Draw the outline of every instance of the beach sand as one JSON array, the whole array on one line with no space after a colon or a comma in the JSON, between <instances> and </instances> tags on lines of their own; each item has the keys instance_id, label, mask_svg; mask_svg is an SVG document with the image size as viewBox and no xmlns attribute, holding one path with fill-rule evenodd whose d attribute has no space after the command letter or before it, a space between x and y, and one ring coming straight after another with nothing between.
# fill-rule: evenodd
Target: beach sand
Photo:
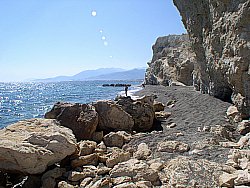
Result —
<instances>
[{"instance_id":1,"label":"beach sand","mask_svg":"<svg viewBox=\"0 0 250 188\"><path fill-rule=\"evenodd\" d=\"M227 159L229 149L220 146L219 142L228 140L219 135L211 133L209 129L218 125L225 127L229 132L233 132L234 128L228 121L226 117L226 110L231 104L220 100L206 94L202 94L194 90L194 87L186 87L180 86L170 87L148 85L142 90L134 94L139 96L148 95L155 95L156 99L154 100L161 102L167 106L168 101L176 101L172 108L165 107L165 111L172 113L170 117L164 121L159 122L155 129L158 130L144 135L131 141L130 144L133 148L136 148L138 144L144 142L148 144L154 153L154 157L160 157L167 160L168 159L173 158L178 155L184 155L196 159L207 159L212 161L224 163ZM157 143L168 140L174 140L184 142L190 146L190 151L199 150L199 154L192 154L192 152L186 152L182 154L178 153L157 152ZM172 123L176 123L176 127L172 128L167 127ZM178 136L177 133L182 133L184 136ZM205 126L209 130L202 131ZM237 134L232 137L237 138Z\"/></svg>"}]
</instances>

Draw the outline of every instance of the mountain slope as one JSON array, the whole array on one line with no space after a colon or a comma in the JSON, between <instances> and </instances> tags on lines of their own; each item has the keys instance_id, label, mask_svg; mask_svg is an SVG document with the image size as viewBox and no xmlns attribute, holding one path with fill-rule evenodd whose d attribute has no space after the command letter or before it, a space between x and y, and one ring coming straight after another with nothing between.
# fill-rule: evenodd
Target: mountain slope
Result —
<instances>
[{"instance_id":1,"label":"mountain slope","mask_svg":"<svg viewBox=\"0 0 250 188\"><path fill-rule=\"evenodd\" d=\"M93 77L89 77L88 80L135 80L144 79L145 73L145 69L134 69L126 71L112 73L108 74L101 75Z\"/></svg>"},{"instance_id":2,"label":"mountain slope","mask_svg":"<svg viewBox=\"0 0 250 188\"><path fill-rule=\"evenodd\" d=\"M74 81L93 80L129 80L144 79L145 72L145 68L136 69L128 70L123 69L119 68L102 68L94 70L89 70L83 71L75 75L71 76L59 76L51 78L41 79L36 79L32 81L41 82L50 82L69 81Z\"/></svg>"},{"instance_id":3,"label":"mountain slope","mask_svg":"<svg viewBox=\"0 0 250 188\"><path fill-rule=\"evenodd\" d=\"M79 73L75 75L71 76L59 76L50 78L40 79L36 79L32 81L41 82L51 82L68 81L74 81L85 80L90 77L93 77L101 75L113 73L122 71L126 71L124 69L118 68L99 68L101 69L91 70L86 70Z\"/></svg>"}]
</instances>

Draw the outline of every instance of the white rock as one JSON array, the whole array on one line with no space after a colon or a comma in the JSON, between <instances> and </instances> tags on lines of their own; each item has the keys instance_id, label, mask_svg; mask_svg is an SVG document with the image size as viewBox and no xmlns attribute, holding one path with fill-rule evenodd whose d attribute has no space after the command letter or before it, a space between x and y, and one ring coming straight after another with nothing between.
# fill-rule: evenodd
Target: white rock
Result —
<instances>
[{"instance_id":1,"label":"white rock","mask_svg":"<svg viewBox=\"0 0 250 188\"><path fill-rule=\"evenodd\" d=\"M0 131L1 142L0 143L0 169L1 169L13 172L20 172L28 174L36 174L44 172L48 166L60 161L69 155L73 154L76 150L76 140L74 135L70 129L60 126L59 126L55 120L45 119L31 119L18 122L5 128Z\"/></svg>"}]
</instances>

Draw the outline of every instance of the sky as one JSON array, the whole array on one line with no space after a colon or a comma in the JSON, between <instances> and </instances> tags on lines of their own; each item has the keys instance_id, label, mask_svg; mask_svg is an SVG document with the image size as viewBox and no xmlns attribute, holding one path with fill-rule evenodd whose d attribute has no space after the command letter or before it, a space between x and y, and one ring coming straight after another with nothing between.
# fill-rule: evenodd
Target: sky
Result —
<instances>
[{"instance_id":1,"label":"sky","mask_svg":"<svg viewBox=\"0 0 250 188\"><path fill-rule=\"evenodd\" d=\"M100 68L119 68L130 69L147 66L147 62L151 60L152 56L152 46L158 37L173 34L187 33L181 21L179 13L171 0L41 0L0 0L0 82L9 81L22 81L27 79L52 77L62 75L73 75L85 70L90 70Z\"/></svg>"}]
</instances>

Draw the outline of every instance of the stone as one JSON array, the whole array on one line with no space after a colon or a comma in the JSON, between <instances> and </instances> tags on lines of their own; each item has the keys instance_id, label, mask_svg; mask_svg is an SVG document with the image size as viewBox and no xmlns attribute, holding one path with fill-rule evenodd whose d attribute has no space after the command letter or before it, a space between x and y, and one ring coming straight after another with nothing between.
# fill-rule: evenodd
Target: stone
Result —
<instances>
[{"instance_id":1,"label":"stone","mask_svg":"<svg viewBox=\"0 0 250 188\"><path fill-rule=\"evenodd\" d=\"M95 150L96 153L103 153L107 151L107 148L103 141L102 142L98 144L96 149Z\"/></svg>"},{"instance_id":2,"label":"stone","mask_svg":"<svg viewBox=\"0 0 250 188\"><path fill-rule=\"evenodd\" d=\"M80 187L84 188L85 187L91 183L93 179L94 178L89 177L84 179L83 179L80 184Z\"/></svg>"},{"instance_id":3,"label":"stone","mask_svg":"<svg viewBox=\"0 0 250 188\"><path fill-rule=\"evenodd\" d=\"M41 119L31 119L29 120L24 120L11 125L5 128L0 130L0 135L1 139L0 146L0 170L4 171L13 172L13 173L18 172L26 174L39 174L44 172L48 166L52 165L63 160L67 156L73 154L77 150L76 144L76 140L74 135L70 129L60 126L55 120Z\"/></svg>"},{"instance_id":4,"label":"stone","mask_svg":"<svg viewBox=\"0 0 250 188\"><path fill-rule=\"evenodd\" d=\"M112 184L117 185L122 184L127 182L131 182L132 180L132 178L127 176L120 176L122 177L111 178L111 180Z\"/></svg>"},{"instance_id":5,"label":"stone","mask_svg":"<svg viewBox=\"0 0 250 188\"><path fill-rule=\"evenodd\" d=\"M81 156L88 155L93 153L97 146L96 142L87 140L83 141L81 141L78 143L79 149L79 155Z\"/></svg>"},{"instance_id":6,"label":"stone","mask_svg":"<svg viewBox=\"0 0 250 188\"><path fill-rule=\"evenodd\" d=\"M177 124L175 123L170 123L170 124L166 126L166 127L170 129L171 128L173 128L177 126Z\"/></svg>"},{"instance_id":7,"label":"stone","mask_svg":"<svg viewBox=\"0 0 250 188\"><path fill-rule=\"evenodd\" d=\"M111 181L113 185L117 185L128 182L132 182L132 178L128 176L120 176L122 177L111 178Z\"/></svg>"},{"instance_id":8,"label":"stone","mask_svg":"<svg viewBox=\"0 0 250 188\"><path fill-rule=\"evenodd\" d=\"M71 181L76 182L81 180L85 178L86 178L84 173L76 171L72 171L70 172L69 172L68 176L68 180Z\"/></svg>"},{"instance_id":9,"label":"stone","mask_svg":"<svg viewBox=\"0 0 250 188\"><path fill-rule=\"evenodd\" d=\"M162 112L155 112L155 116L156 120L161 121L163 121L170 117L172 113L170 112L160 111Z\"/></svg>"},{"instance_id":10,"label":"stone","mask_svg":"<svg viewBox=\"0 0 250 188\"><path fill-rule=\"evenodd\" d=\"M72 160L71 163L72 168L80 167L86 165L97 165L98 163L98 154L94 153L89 155L84 156L80 156L77 158Z\"/></svg>"},{"instance_id":11,"label":"stone","mask_svg":"<svg viewBox=\"0 0 250 188\"><path fill-rule=\"evenodd\" d=\"M151 164L150 163L150 168L157 171L161 171L164 167L163 163L159 162L155 162Z\"/></svg>"},{"instance_id":12,"label":"stone","mask_svg":"<svg viewBox=\"0 0 250 188\"><path fill-rule=\"evenodd\" d=\"M234 185L241 185L248 184L250 181L250 173L248 171L250 170L246 169L244 170L239 170L235 173L236 177L234 180Z\"/></svg>"},{"instance_id":13,"label":"stone","mask_svg":"<svg viewBox=\"0 0 250 188\"><path fill-rule=\"evenodd\" d=\"M175 133L176 137L183 136L184 136L184 133L180 132L176 132L178 133Z\"/></svg>"},{"instance_id":14,"label":"stone","mask_svg":"<svg viewBox=\"0 0 250 188\"><path fill-rule=\"evenodd\" d=\"M202 1L198 0L189 1L181 0L174 0L175 5L179 11L190 38L191 44L196 56L197 63L193 72L193 82L197 85L197 89L203 93L207 93L228 102L233 102L242 115L243 119L250 117L250 58L249 54L250 50L249 45L250 45L249 28L250 21L249 8L249 0L238 1L218 0L211 1L207 0Z\"/></svg>"},{"instance_id":15,"label":"stone","mask_svg":"<svg viewBox=\"0 0 250 188\"><path fill-rule=\"evenodd\" d=\"M60 181L58 184L58 188L75 188L73 185L69 184L68 183L64 181Z\"/></svg>"},{"instance_id":16,"label":"stone","mask_svg":"<svg viewBox=\"0 0 250 188\"><path fill-rule=\"evenodd\" d=\"M112 151L112 153L106 161L106 163L107 167L112 168L119 163L126 161L130 159L130 153L117 148L114 148Z\"/></svg>"},{"instance_id":17,"label":"stone","mask_svg":"<svg viewBox=\"0 0 250 188\"><path fill-rule=\"evenodd\" d=\"M134 122L132 116L123 110L120 106L116 104L112 101L97 101L94 105L99 116L98 130L109 131L107 132L114 131L120 131L118 130L125 131L132 131L134 124Z\"/></svg>"},{"instance_id":18,"label":"stone","mask_svg":"<svg viewBox=\"0 0 250 188\"><path fill-rule=\"evenodd\" d=\"M229 151L228 160L226 164L233 166L235 168L244 170L246 169L250 169L250 150L243 150L233 149Z\"/></svg>"},{"instance_id":19,"label":"stone","mask_svg":"<svg viewBox=\"0 0 250 188\"><path fill-rule=\"evenodd\" d=\"M157 96L158 95L146 95L148 96L143 96L135 99L137 100L134 101L139 102L143 104L147 104L153 107L154 101L155 98L156 100Z\"/></svg>"},{"instance_id":20,"label":"stone","mask_svg":"<svg viewBox=\"0 0 250 188\"><path fill-rule=\"evenodd\" d=\"M56 184L56 179L62 176L66 171L66 169L65 168L61 168L57 167L53 169L48 171L45 173L43 175L41 179L42 183L42 188L53 188L55 187L57 183Z\"/></svg>"},{"instance_id":21,"label":"stone","mask_svg":"<svg viewBox=\"0 0 250 188\"><path fill-rule=\"evenodd\" d=\"M123 183L115 186L112 188L137 188L137 186L132 182L125 182L127 183Z\"/></svg>"},{"instance_id":22,"label":"stone","mask_svg":"<svg viewBox=\"0 0 250 188\"><path fill-rule=\"evenodd\" d=\"M234 187L234 181L237 177L237 175L233 174L224 173L220 176L219 181L220 187L230 187L230 188Z\"/></svg>"},{"instance_id":23,"label":"stone","mask_svg":"<svg viewBox=\"0 0 250 188\"><path fill-rule=\"evenodd\" d=\"M230 106L227 110L226 114L230 121L231 120L233 122L240 122L241 120L241 115L236 106Z\"/></svg>"},{"instance_id":24,"label":"stone","mask_svg":"<svg viewBox=\"0 0 250 188\"><path fill-rule=\"evenodd\" d=\"M75 171L70 171L68 175L68 180L73 181L79 181L89 177L94 178L96 175L96 170L91 167L85 166L81 172Z\"/></svg>"},{"instance_id":25,"label":"stone","mask_svg":"<svg viewBox=\"0 0 250 188\"><path fill-rule=\"evenodd\" d=\"M139 181L144 180L149 181L154 185L158 183L159 179L159 177L157 171L150 169L148 165L142 161L140 161L136 159L130 159L130 160L120 163L114 166L110 173L111 178L115 178L123 176L127 176L133 178L134 181Z\"/></svg>"},{"instance_id":26,"label":"stone","mask_svg":"<svg viewBox=\"0 0 250 188\"><path fill-rule=\"evenodd\" d=\"M232 135L231 134L227 127L221 125L217 125L215 126L210 128L210 132L214 134L215 135L216 135L220 138L225 138L229 140L231 140Z\"/></svg>"},{"instance_id":27,"label":"stone","mask_svg":"<svg viewBox=\"0 0 250 188\"><path fill-rule=\"evenodd\" d=\"M223 167L221 164L213 162L203 159L198 159L193 160L187 157L177 157L173 159L172 159L167 162L165 167L163 170L163 175L160 176L161 181L165 186L166 187L202 187L206 184L206 187L219 187L219 178L220 176L223 172Z\"/></svg>"},{"instance_id":28,"label":"stone","mask_svg":"<svg viewBox=\"0 0 250 188\"><path fill-rule=\"evenodd\" d=\"M116 103L118 105L125 111L132 116L134 123L133 130L139 132L143 132L148 131L152 129L155 116L154 108L153 105L154 97L152 96L144 96L135 100L131 99L131 97L121 98L120 97Z\"/></svg>"},{"instance_id":29,"label":"stone","mask_svg":"<svg viewBox=\"0 0 250 188\"><path fill-rule=\"evenodd\" d=\"M153 186L151 182L149 181L140 181L136 182L136 184L137 188L152 188Z\"/></svg>"},{"instance_id":30,"label":"stone","mask_svg":"<svg viewBox=\"0 0 250 188\"><path fill-rule=\"evenodd\" d=\"M195 149L191 151L189 151L190 156L191 155L202 155L202 151L204 150Z\"/></svg>"},{"instance_id":31,"label":"stone","mask_svg":"<svg viewBox=\"0 0 250 188\"><path fill-rule=\"evenodd\" d=\"M91 183L92 184L87 185L86 188L107 188L111 187L110 180L109 178L103 178L101 179L96 181Z\"/></svg>"},{"instance_id":32,"label":"stone","mask_svg":"<svg viewBox=\"0 0 250 188\"><path fill-rule=\"evenodd\" d=\"M99 167L97 170L97 175L102 175L109 174L109 173L112 168L110 168L103 166L104 167Z\"/></svg>"},{"instance_id":33,"label":"stone","mask_svg":"<svg viewBox=\"0 0 250 188\"><path fill-rule=\"evenodd\" d=\"M148 63L149 67L146 71L145 79L145 83L151 85L157 85L159 84L167 86L174 85L175 83L179 83L182 85L193 85L192 74L196 60L195 55L191 48L191 43L187 34L182 35L171 35L157 38L155 43L152 48L153 50L153 55L152 60Z\"/></svg>"},{"instance_id":34,"label":"stone","mask_svg":"<svg viewBox=\"0 0 250 188\"><path fill-rule=\"evenodd\" d=\"M98 143L100 143L103 139L103 135L104 137L103 132L104 131L100 131L98 132L94 132L92 136L92 140Z\"/></svg>"},{"instance_id":35,"label":"stone","mask_svg":"<svg viewBox=\"0 0 250 188\"><path fill-rule=\"evenodd\" d=\"M157 147L158 151L163 152L171 152L169 153L178 152L185 152L189 151L190 148L189 145L182 142L176 141L164 141L166 142L162 142L158 143Z\"/></svg>"},{"instance_id":36,"label":"stone","mask_svg":"<svg viewBox=\"0 0 250 188\"><path fill-rule=\"evenodd\" d=\"M165 105L164 104L160 102L154 101L153 108L154 106L154 111L157 112L164 111L165 107Z\"/></svg>"},{"instance_id":37,"label":"stone","mask_svg":"<svg viewBox=\"0 0 250 188\"><path fill-rule=\"evenodd\" d=\"M239 123L237 127L237 131L242 135L245 135L250 132L250 120L243 120L243 121Z\"/></svg>"},{"instance_id":38,"label":"stone","mask_svg":"<svg viewBox=\"0 0 250 188\"><path fill-rule=\"evenodd\" d=\"M104 136L103 140L106 146L111 147L118 147L120 148L131 139L131 135L127 133L124 131L119 131L117 132L111 132L108 134Z\"/></svg>"},{"instance_id":39,"label":"stone","mask_svg":"<svg viewBox=\"0 0 250 188\"><path fill-rule=\"evenodd\" d=\"M230 142L222 142L218 143L220 144L220 146L227 148L240 148L240 145L237 143L232 142L228 141Z\"/></svg>"},{"instance_id":40,"label":"stone","mask_svg":"<svg viewBox=\"0 0 250 188\"><path fill-rule=\"evenodd\" d=\"M134 157L138 159L139 160L145 160L151 155L152 151L151 151L146 143L140 143L138 146L137 150L134 154Z\"/></svg>"},{"instance_id":41,"label":"stone","mask_svg":"<svg viewBox=\"0 0 250 188\"><path fill-rule=\"evenodd\" d=\"M93 106L88 104L79 104L63 103L57 102L50 111L45 114L45 118L50 119L57 119L60 123L63 126L67 127L71 129L75 135L78 141L87 139L91 139L94 132L95 132L98 122L98 115Z\"/></svg>"},{"instance_id":42,"label":"stone","mask_svg":"<svg viewBox=\"0 0 250 188\"><path fill-rule=\"evenodd\" d=\"M248 147L250 144L250 133L246 134L246 135L241 137L237 143L238 144L240 148Z\"/></svg>"}]
</instances>

